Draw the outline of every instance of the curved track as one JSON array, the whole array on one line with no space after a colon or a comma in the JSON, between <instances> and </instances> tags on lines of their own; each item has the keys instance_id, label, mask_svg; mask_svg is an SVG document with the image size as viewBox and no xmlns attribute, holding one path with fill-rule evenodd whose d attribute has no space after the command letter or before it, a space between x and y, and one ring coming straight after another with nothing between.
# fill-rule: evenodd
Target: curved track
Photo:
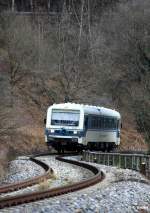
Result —
<instances>
[{"instance_id":1,"label":"curved track","mask_svg":"<svg viewBox=\"0 0 150 213\"><path fill-rule=\"evenodd\" d=\"M32 157L31 157L28 159L34 162L40 166L45 170L45 173L43 175L37 176L33 178L26 179L25 181L21 181L17 183L10 184L6 184L6 185L0 187L0 194L3 193L11 192L19 190L38 183L44 180L49 178L50 175L53 171L48 165L43 162L36 159Z\"/></svg>"},{"instance_id":2,"label":"curved track","mask_svg":"<svg viewBox=\"0 0 150 213\"><path fill-rule=\"evenodd\" d=\"M57 196L64 194L82 189L93 185L103 180L104 176L104 174L98 169L94 166L79 161L67 159L59 156L57 156L56 159L61 161L73 164L84 168L88 169L93 172L94 175L90 178L86 180L81 181L77 183L75 183L61 187L58 187L42 191L19 195L0 199L0 208L3 208L17 205L35 201L40 200L46 198ZM36 161L38 160L33 157L32 156L32 161Z\"/></svg>"}]
</instances>

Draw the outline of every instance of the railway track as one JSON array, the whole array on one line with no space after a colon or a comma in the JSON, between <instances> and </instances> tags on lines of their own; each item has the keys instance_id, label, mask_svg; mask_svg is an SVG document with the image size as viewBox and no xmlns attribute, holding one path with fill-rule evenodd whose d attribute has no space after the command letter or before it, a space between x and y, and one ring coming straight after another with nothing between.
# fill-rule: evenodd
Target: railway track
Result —
<instances>
[{"instance_id":1,"label":"railway track","mask_svg":"<svg viewBox=\"0 0 150 213\"><path fill-rule=\"evenodd\" d=\"M53 172L52 168L51 168L45 163L35 158L39 156L53 155L57 155L57 153L41 153L43 154L39 154L32 156L28 156L28 160L30 160L40 166L45 170L45 173L42 175L37 176L33 178L30 178L26 179L26 180L11 184L7 184L2 186L0 186L0 194L5 193L17 191L24 188L37 184L47 179L49 179L50 176ZM73 154L75 153L71 153L69 154Z\"/></svg>"},{"instance_id":2,"label":"railway track","mask_svg":"<svg viewBox=\"0 0 150 213\"><path fill-rule=\"evenodd\" d=\"M57 196L75 191L91 186L103 180L104 176L104 174L98 169L95 166L79 161L68 159L63 156L57 156L56 158L57 160L73 164L87 169L93 172L93 176L86 180L81 181L77 183L75 183L68 185L63 186L36 192L28 193L20 195L13 196L0 199L0 207L1 209L7 207L15 206L21 204L27 203L40 200L43 199L52 197ZM31 160L35 162L39 162L37 163L44 166L43 167L46 171L46 178L48 178L51 171L51 170L45 163L41 162L35 158L36 156L34 157L30 157ZM24 188L26 187L24 182L27 182L27 181L23 181L20 186L17 184L11 184L13 190L17 190L21 188L20 187ZM42 178L41 176L35 178L33 179L35 180L27 180L32 182L32 184L37 183L44 178L44 174ZM3 188L3 192L5 192L12 191L10 185L7 190L4 186ZM36 178L38 178L38 180L36 183L35 181ZM29 182L28 182L28 186L29 186Z\"/></svg>"},{"instance_id":3,"label":"railway track","mask_svg":"<svg viewBox=\"0 0 150 213\"><path fill-rule=\"evenodd\" d=\"M0 194L5 193L16 191L27 187L30 186L35 185L33 184L38 184L40 182L44 181L44 180L49 178L51 173L53 173L53 171L48 165L43 162L36 159L32 157L29 157L29 161L30 160L35 163L42 167L45 171L46 172L42 175L37 176L37 177L26 179L25 181L21 181L17 183L9 184L4 185L0 187Z\"/></svg>"}]
</instances>

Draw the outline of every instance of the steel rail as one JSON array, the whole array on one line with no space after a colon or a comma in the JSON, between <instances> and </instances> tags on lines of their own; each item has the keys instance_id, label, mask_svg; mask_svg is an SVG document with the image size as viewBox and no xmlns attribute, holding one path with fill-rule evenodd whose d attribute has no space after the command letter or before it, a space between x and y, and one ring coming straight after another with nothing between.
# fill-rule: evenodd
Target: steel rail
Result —
<instances>
[{"instance_id":1,"label":"steel rail","mask_svg":"<svg viewBox=\"0 0 150 213\"><path fill-rule=\"evenodd\" d=\"M48 153L43 153L34 155L34 157L29 155L29 160L30 160L35 163L42 167L46 172L42 175L37 176L33 178L29 178L23 181L20 181L16 183L6 184L2 186L0 186L0 194L5 193L16 191L27 187L32 185L37 184L49 178L51 173L53 173L53 171L48 165L41 161L36 159L35 157L49 155L57 155L58 153L54 152L56 153L52 153L46 152ZM70 155L75 154L77 153L70 153Z\"/></svg>"},{"instance_id":2,"label":"steel rail","mask_svg":"<svg viewBox=\"0 0 150 213\"><path fill-rule=\"evenodd\" d=\"M42 175L37 176L33 178L29 178L23 181L17 182L18 183L7 184L0 187L0 194L5 193L16 191L27 187L30 186L35 185L33 184L38 184L40 182L44 181L44 180L49 178L51 173L54 171L48 166L48 165L43 162L32 157L29 157L29 161L30 160L35 163L42 167L46 172Z\"/></svg>"},{"instance_id":3,"label":"steel rail","mask_svg":"<svg viewBox=\"0 0 150 213\"><path fill-rule=\"evenodd\" d=\"M93 172L94 174L93 176L86 180L83 180L79 182L68 185L63 186L61 187L57 187L38 192L34 192L26 194L18 195L6 198L4 198L0 199L0 208L2 208L14 206L21 204L27 203L40 200L43 199L61 195L64 194L76 191L93 185L103 180L104 179L104 175L98 168L94 166L80 161L72 160L64 158L61 156L62 157L58 157L55 159L62 161L76 165L87 169Z\"/></svg>"}]
</instances>

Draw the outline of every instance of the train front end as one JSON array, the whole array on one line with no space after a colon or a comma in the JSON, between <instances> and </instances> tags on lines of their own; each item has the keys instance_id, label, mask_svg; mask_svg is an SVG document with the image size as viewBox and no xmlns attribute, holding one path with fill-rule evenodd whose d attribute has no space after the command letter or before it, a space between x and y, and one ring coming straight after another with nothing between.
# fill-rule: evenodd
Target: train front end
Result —
<instances>
[{"instance_id":1,"label":"train front end","mask_svg":"<svg viewBox=\"0 0 150 213\"><path fill-rule=\"evenodd\" d=\"M47 115L46 123L45 136L45 142L46 142L48 146L52 146L53 147L58 151L65 150L69 150L73 151L79 149L81 149L80 148L82 144L82 138L84 133L83 129L83 125L84 115L83 110L75 105L63 104L57 104L48 108Z\"/></svg>"}]
</instances>

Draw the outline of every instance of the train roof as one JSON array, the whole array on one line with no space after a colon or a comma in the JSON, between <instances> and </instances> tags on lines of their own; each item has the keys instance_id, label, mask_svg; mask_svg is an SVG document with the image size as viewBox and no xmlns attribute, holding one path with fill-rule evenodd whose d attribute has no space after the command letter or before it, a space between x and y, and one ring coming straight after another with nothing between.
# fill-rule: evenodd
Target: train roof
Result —
<instances>
[{"instance_id":1,"label":"train roof","mask_svg":"<svg viewBox=\"0 0 150 213\"><path fill-rule=\"evenodd\" d=\"M85 114L91 114L100 115L113 116L119 118L121 117L119 112L118 112L115 110L110 109L108 108L97 106L87 105L72 103L62 103L58 104L54 104L48 108L51 109L62 109L77 110L81 110L81 109L83 110Z\"/></svg>"}]
</instances>

